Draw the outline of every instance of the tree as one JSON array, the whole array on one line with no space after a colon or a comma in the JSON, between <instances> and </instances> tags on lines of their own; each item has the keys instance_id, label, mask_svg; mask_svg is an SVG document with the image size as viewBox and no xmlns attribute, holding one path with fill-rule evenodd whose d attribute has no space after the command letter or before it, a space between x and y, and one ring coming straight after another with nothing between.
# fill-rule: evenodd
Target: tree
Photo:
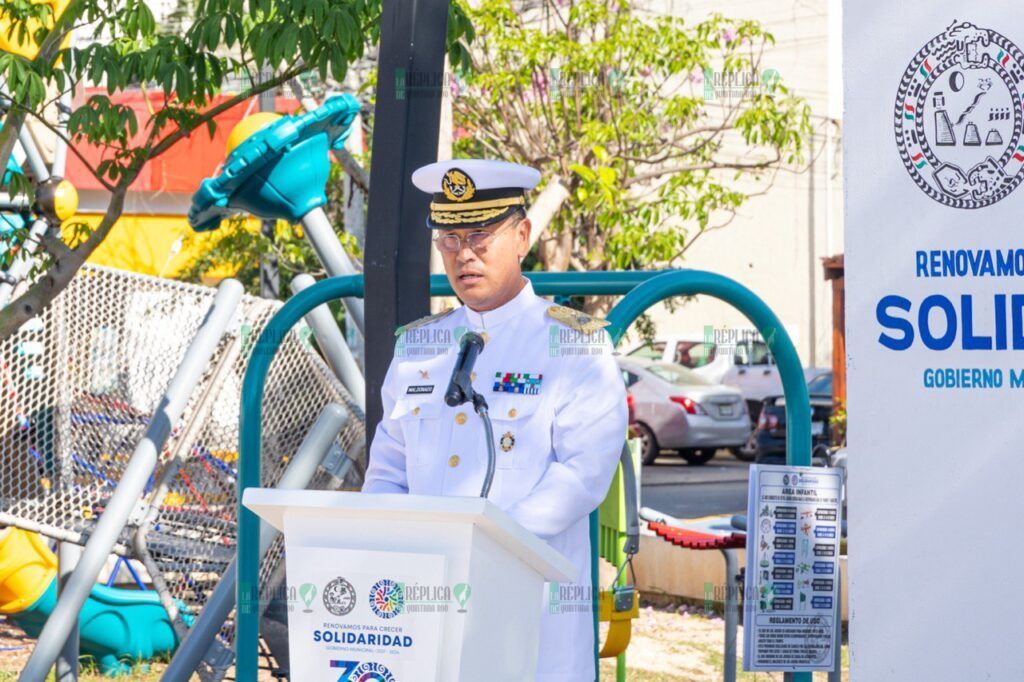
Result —
<instances>
[{"instance_id":1,"label":"tree","mask_svg":"<svg viewBox=\"0 0 1024 682\"><path fill-rule=\"evenodd\" d=\"M548 190L563 185L567 191L551 193L562 202L547 225L540 225L536 258L544 270L644 269L674 266L702 233L726 222L751 193L740 190L739 180L758 179L767 187L776 172L799 162L811 130L808 105L787 90L776 71L761 68L762 51L774 40L756 21L732 20L714 15L691 25L680 18L643 13L628 0L484 0L468 14L477 34L470 53L471 67L462 73L467 87L452 101L457 156L481 154L532 165L542 170ZM607 300L589 300L588 310L600 313Z\"/></svg>"},{"instance_id":2,"label":"tree","mask_svg":"<svg viewBox=\"0 0 1024 682\"><path fill-rule=\"evenodd\" d=\"M277 87L307 71L316 70L321 78L342 80L349 65L379 40L381 0L197 0L191 24L180 34L159 32L152 13L143 0L71 0L61 16L54 18L49 6L29 0L5 0L2 12L21 36L27 33L33 19L42 26L31 35L40 49L34 59L0 52L0 73L11 101L0 135L0 169L6 164L20 127L31 117L59 135L58 127L46 117L47 107L64 91L89 83L106 85L106 94L93 95L71 115L67 136L70 151L86 161L75 145L99 145L108 153L91 171L110 193L109 207L95 230L76 225L80 238L68 245L55 226L43 239L39 272L25 292L0 313L0 339L8 336L51 302L108 234L121 213L128 188L145 165L197 130L214 130L216 115L257 94ZM110 99L116 91L142 86L163 92L163 104L156 109L141 135L133 110ZM468 50L461 42L470 30L460 3L451 4L447 48L454 63L461 64ZM247 85L238 94L213 104L227 79L242 75ZM61 47L67 33L85 28L95 39L75 47ZM265 66L275 73L271 79L255 78ZM20 183L11 193L26 191Z\"/></svg>"}]
</instances>

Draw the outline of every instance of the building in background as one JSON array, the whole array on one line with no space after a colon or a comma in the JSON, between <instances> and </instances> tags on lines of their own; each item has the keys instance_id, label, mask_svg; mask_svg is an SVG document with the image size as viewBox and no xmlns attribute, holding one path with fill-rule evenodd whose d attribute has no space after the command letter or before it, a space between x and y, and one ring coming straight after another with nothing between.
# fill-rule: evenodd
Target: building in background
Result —
<instances>
[{"instance_id":1,"label":"building in background","mask_svg":"<svg viewBox=\"0 0 1024 682\"><path fill-rule=\"evenodd\" d=\"M804 365L828 367L832 361L832 302L830 286L822 277L821 259L843 252L841 160L839 154L842 125L841 41L841 2L837 0L791 0L768 3L752 0L657 0L650 3L651 10L681 16L692 22L717 11L726 17L759 20L777 41L765 51L761 67L778 71L784 84L810 104L814 131L811 153L802 172L779 172L768 192L750 198L726 226L703 233L686 253L683 267L713 271L735 279L762 296L780 318L795 343ZM671 314L663 307L651 311L659 335L703 337L709 330L723 340L751 330L753 326L734 308L708 297L691 300ZM751 193L763 192L765 183L742 181L738 188Z\"/></svg>"}]
</instances>

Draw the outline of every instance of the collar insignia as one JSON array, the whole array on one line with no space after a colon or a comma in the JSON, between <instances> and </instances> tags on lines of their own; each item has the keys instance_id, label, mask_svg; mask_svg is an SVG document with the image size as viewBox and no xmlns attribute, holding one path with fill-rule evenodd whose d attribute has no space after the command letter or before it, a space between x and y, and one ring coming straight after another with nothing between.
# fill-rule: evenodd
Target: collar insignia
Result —
<instances>
[{"instance_id":1,"label":"collar insignia","mask_svg":"<svg viewBox=\"0 0 1024 682\"><path fill-rule=\"evenodd\" d=\"M604 328L610 324L608 321L590 316L582 312L568 307L557 305L552 305L547 310L548 316L577 331L588 334Z\"/></svg>"},{"instance_id":2,"label":"collar insignia","mask_svg":"<svg viewBox=\"0 0 1024 682\"><path fill-rule=\"evenodd\" d=\"M399 327L395 330L395 337L400 336L403 332L420 327L441 319L454 312L454 308L449 308L441 312L423 317L408 323Z\"/></svg>"}]
</instances>

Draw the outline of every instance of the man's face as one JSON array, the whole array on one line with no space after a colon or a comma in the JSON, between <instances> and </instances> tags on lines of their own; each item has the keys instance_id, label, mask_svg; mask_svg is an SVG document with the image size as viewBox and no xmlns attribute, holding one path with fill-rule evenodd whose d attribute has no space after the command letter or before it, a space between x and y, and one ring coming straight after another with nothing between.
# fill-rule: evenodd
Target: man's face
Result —
<instances>
[{"instance_id":1,"label":"man's face","mask_svg":"<svg viewBox=\"0 0 1024 682\"><path fill-rule=\"evenodd\" d=\"M521 284L520 260L529 251L530 220L513 214L500 223L483 228L473 228L437 230L436 239L443 240L446 235L456 235L460 238L459 251L451 252L440 249L447 276L457 296L473 309L481 312L493 309L508 301L519 291ZM490 233L483 246L476 249L470 248L467 238L472 233Z\"/></svg>"}]
</instances>

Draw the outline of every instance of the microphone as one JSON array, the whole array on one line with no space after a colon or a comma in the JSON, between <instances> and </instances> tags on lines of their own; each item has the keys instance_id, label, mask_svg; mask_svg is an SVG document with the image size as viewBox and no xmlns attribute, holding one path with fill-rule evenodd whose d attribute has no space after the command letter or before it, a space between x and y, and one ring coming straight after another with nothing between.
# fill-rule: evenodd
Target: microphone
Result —
<instances>
[{"instance_id":1,"label":"microphone","mask_svg":"<svg viewBox=\"0 0 1024 682\"><path fill-rule=\"evenodd\" d=\"M476 332L466 332L462 337L460 350L454 367L449 385L445 395L445 401L449 406L454 407L471 400L474 394L471 383L471 374L477 358L484 348L484 338Z\"/></svg>"}]
</instances>

